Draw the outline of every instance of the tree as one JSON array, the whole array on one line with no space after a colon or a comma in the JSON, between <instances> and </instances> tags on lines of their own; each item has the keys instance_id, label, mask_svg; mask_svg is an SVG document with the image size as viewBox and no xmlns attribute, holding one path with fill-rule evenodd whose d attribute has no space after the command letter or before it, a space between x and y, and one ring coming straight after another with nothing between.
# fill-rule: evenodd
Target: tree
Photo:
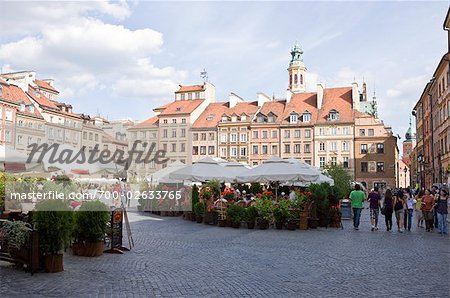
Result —
<instances>
[{"instance_id":1,"label":"tree","mask_svg":"<svg viewBox=\"0 0 450 298\"><path fill-rule=\"evenodd\" d=\"M339 194L338 194L340 198L347 197L351 191L351 182L352 178L351 176L345 168L341 165L332 165L330 164L325 167L324 173L331 177L334 181L334 185L337 190L338 190Z\"/></svg>"}]
</instances>

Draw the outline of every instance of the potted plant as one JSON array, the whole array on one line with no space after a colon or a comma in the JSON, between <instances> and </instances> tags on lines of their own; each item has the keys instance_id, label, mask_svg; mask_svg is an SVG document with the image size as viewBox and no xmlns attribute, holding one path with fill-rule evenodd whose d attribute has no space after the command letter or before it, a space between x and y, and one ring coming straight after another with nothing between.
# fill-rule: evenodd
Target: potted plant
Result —
<instances>
[{"instance_id":1,"label":"potted plant","mask_svg":"<svg viewBox=\"0 0 450 298\"><path fill-rule=\"evenodd\" d=\"M276 229L282 229L283 226L287 219L289 215L289 211L290 203L288 200L281 200L278 204L274 206L273 211L273 215L275 222Z\"/></svg>"},{"instance_id":2,"label":"potted plant","mask_svg":"<svg viewBox=\"0 0 450 298\"><path fill-rule=\"evenodd\" d=\"M195 215L197 224L198 223L201 223L203 221L203 217L205 212L205 207L203 203L202 202L198 202L194 205L194 209L193 211Z\"/></svg>"},{"instance_id":3,"label":"potted plant","mask_svg":"<svg viewBox=\"0 0 450 298\"><path fill-rule=\"evenodd\" d=\"M21 221L5 221L0 229L0 234L6 238L6 246L8 251L13 258L17 258L21 260L28 260L28 248L26 245L30 237L31 228L29 224L25 222Z\"/></svg>"},{"instance_id":4,"label":"potted plant","mask_svg":"<svg viewBox=\"0 0 450 298\"><path fill-rule=\"evenodd\" d=\"M245 218L247 223L247 228L250 229L254 229L256 219L258 215L258 211L255 206L249 206L246 210Z\"/></svg>"},{"instance_id":5,"label":"potted plant","mask_svg":"<svg viewBox=\"0 0 450 298\"><path fill-rule=\"evenodd\" d=\"M273 210L273 205L271 200L267 198L263 198L261 197L261 198L257 199L255 205L256 210L257 209L258 213L258 217L257 221L259 229L267 229L273 217L272 208Z\"/></svg>"},{"instance_id":6,"label":"potted plant","mask_svg":"<svg viewBox=\"0 0 450 298\"><path fill-rule=\"evenodd\" d=\"M34 222L39 235L39 241L41 252L44 256L45 270L48 272L58 272L63 271L63 250L67 248L72 238L73 224L73 212L66 202L61 200L47 200L39 203L33 216Z\"/></svg>"},{"instance_id":7,"label":"potted plant","mask_svg":"<svg viewBox=\"0 0 450 298\"><path fill-rule=\"evenodd\" d=\"M299 220L298 225L299 229L304 230L308 229L308 210L311 198L312 193L308 191L297 191L293 203L292 201L291 211L297 211L292 214L291 218L295 219L295 218Z\"/></svg>"},{"instance_id":8,"label":"potted plant","mask_svg":"<svg viewBox=\"0 0 450 298\"><path fill-rule=\"evenodd\" d=\"M227 216L231 219L233 228L239 228L240 226L240 224L245 215L245 210L242 206L236 205L231 205L227 210Z\"/></svg>"},{"instance_id":9,"label":"potted plant","mask_svg":"<svg viewBox=\"0 0 450 298\"><path fill-rule=\"evenodd\" d=\"M103 255L103 246L106 230L111 217L109 208L103 203L99 201L89 201L82 204L78 212L75 213L75 223L74 234L75 242L72 247L74 255L87 256L91 257Z\"/></svg>"}]
</instances>

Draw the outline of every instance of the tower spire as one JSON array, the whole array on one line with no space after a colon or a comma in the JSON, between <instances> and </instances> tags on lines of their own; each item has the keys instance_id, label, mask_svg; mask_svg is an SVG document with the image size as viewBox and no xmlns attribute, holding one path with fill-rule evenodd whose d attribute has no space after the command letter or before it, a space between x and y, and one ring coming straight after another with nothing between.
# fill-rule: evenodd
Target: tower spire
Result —
<instances>
[{"instance_id":1,"label":"tower spire","mask_svg":"<svg viewBox=\"0 0 450 298\"><path fill-rule=\"evenodd\" d=\"M292 48L290 54L291 54L291 58L288 69L289 77L289 86L288 90L294 93L304 92L306 90L305 85L305 77L306 69L305 65L303 61L303 51L297 41Z\"/></svg>"}]
</instances>

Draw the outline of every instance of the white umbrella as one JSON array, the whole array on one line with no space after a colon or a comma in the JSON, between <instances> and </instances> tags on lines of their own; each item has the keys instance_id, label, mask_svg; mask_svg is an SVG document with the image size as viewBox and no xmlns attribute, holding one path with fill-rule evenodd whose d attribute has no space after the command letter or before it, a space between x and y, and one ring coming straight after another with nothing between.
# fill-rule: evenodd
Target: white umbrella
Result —
<instances>
[{"instance_id":1,"label":"white umbrella","mask_svg":"<svg viewBox=\"0 0 450 298\"><path fill-rule=\"evenodd\" d=\"M312 171L319 174L319 176L317 180L308 182L304 181L289 181L283 185L289 185L305 187L308 186L313 183L327 183L332 186L334 185L334 180L331 178L323 174L319 168L310 165L303 161L291 158L288 161L293 164L302 168L311 170Z\"/></svg>"},{"instance_id":2,"label":"white umbrella","mask_svg":"<svg viewBox=\"0 0 450 298\"><path fill-rule=\"evenodd\" d=\"M187 180L195 182L202 182L214 180L217 180L221 182L231 182L234 180L230 181L231 177L226 167L225 167L219 162L210 157L206 157L197 161L191 165L188 165L169 174L169 179L182 180Z\"/></svg>"},{"instance_id":3,"label":"white umbrella","mask_svg":"<svg viewBox=\"0 0 450 298\"><path fill-rule=\"evenodd\" d=\"M249 165L237 162L228 162L224 163L219 164L226 168L225 174L229 177L227 182L236 182L236 177L241 175L245 173L248 169L252 169Z\"/></svg>"},{"instance_id":4,"label":"white umbrella","mask_svg":"<svg viewBox=\"0 0 450 298\"><path fill-rule=\"evenodd\" d=\"M299 181L309 182L318 180L320 174L311 170L312 169L306 169L295 165L287 160L282 159L278 157L272 157L266 161L262 164L254 168L247 170L243 174L238 176L237 179L238 182L256 182L265 183L276 182Z\"/></svg>"},{"instance_id":5,"label":"white umbrella","mask_svg":"<svg viewBox=\"0 0 450 298\"><path fill-rule=\"evenodd\" d=\"M183 181L181 180L177 180L171 179L169 178L169 174L173 172L181 169L187 166L183 163L177 160L166 167L146 177L147 181L151 182L152 184L156 185L160 183L183 183Z\"/></svg>"}]
</instances>

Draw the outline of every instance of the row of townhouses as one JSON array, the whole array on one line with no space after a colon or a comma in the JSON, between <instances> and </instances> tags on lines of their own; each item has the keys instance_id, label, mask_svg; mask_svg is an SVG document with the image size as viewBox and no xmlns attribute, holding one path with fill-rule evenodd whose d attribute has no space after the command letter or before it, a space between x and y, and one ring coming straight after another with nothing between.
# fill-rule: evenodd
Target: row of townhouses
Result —
<instances>
[{"instance_id":1,"label":"row of townhouses","mask_svg":"<svg viewBox=\"0 0 450 298\"><path fill-rule=\"evenodd\" d=\"M306 92L305 78L307 74L301 50L298 46L293 46L291 53L291 59L288 69L288 87L285 99L272 98L262 93L257 93L256 100L249 101L231 92L228 102L216 102L214 85L207 81L200 85L182 86L175 92L174 100L153 110L155 115L129 129L129 145L138 140L157 144L158 148L166 151L170 162L179 161L188 164L205 157L215 157L245 163L253 166L260 164L271 156L301 159L309 164L323 168L327 164L342 164L355 179L370 188L377 185L396 187L399 177L398 153L397 140L390 128L377 118L375 97L368 101L365 82L360 90L356 81L349 87L327 88L318 83L315 92ZM168 165L134 163L130 164L129 177L140 179Z\"/></svg>"},{"instance_id":2,"label":"row of townhouses","mask_svg":"<svg viewBox=\"0 0 450 298\"><path fill-rule=\"evenodd\" d=\"M88 115L73 112L72 105L58 101L59 91L54 87L53 80L37 80L35 71L24 71L14 73L0 74L0 143L21 152L28 153L32 150L27 146L34 143L65 144L76 149L83 148L89 150L98 145L99 150L106 149L114 150L118 149L128 151L127 129L135 124L130 121L109 121L99 116L92 117Z\"/></svg>"}]
</instances>

